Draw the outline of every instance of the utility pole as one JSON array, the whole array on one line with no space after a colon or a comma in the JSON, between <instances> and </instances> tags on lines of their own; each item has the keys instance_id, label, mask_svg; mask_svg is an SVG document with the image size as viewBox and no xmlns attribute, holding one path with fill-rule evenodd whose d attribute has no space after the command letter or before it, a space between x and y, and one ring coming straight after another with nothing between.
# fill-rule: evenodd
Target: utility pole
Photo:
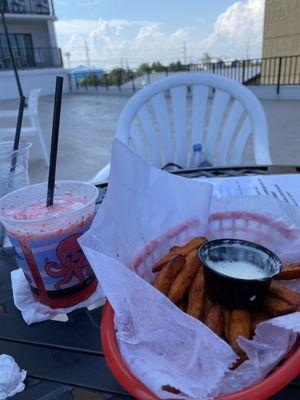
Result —
<instances>
[{"instance_id":1,"label":"utility pole","mask_svg":"<svg viewBox=\"0 0 300 400\"><path fill-rule=\"evenodd\" d=\"M86 59L87 65L90 70L91 68L91 67L89 55L89 50L88 46L87 39L85 39L85 45Z\"/></svg>"},{"instance_id":2,"label":"utility pole","mask_svg":"<svg viewBox=\"0 0 300 400\"><path fill-rule=\"evenodd\" d=\"M184 39L183 44L183 57L184 65L188 64L187 63L187 51L186 42Z\"/></svg>"}]
</instances>

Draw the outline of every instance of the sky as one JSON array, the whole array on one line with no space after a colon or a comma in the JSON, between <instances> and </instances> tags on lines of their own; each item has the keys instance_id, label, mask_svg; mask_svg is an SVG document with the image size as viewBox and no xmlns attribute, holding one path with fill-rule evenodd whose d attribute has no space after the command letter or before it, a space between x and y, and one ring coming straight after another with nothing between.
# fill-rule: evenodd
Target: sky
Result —
<instances>
[{"instance_id":1,"label":"sky","mask_svg":"<svg viewBox=\"0 0 300 400\"><path fill-rule=\"evenodd\" d=\"M143 62L153 62L158 60L165 64L179 60L183 62L201 62L204 53L208 53L212 58L239 59L261 57L263 28L264 0L112 0L54 0L55 11L59 21L55 22L58 44L62 49L66 66L68 66L68 60L64 54L69 53L69 61L71 66L88 65L87 50L90 65L108 70L116 66L135 68Z\"/></svg>"}]
</instances>

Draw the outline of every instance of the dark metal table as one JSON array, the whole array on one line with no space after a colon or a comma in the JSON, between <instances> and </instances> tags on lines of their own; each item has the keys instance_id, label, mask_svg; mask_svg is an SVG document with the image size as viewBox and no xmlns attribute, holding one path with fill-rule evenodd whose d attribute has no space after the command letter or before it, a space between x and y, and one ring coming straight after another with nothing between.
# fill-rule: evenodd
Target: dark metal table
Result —
<instances>
[{"instance_id":1,"label":"dark metal table","mask_svg":"<svg viewBox=\"0 0 300 400\"><path fill-rule=\"evenodd\" d=\"M0 353L6 353L12 355L21 367L28 371L25 391L14 396L15 400L49 400L53 399L62 400L85 400L108 399L115 400L132 398L118 383L110 372L103 354L100 337L101 308L90 311L82 309L69 313L67 322L47 321L28 326L24 322L19 311L14 307L11 288L10 271L16 268L16 263L12 250L1 249L0 254ZM200 170L183 170L175 173L188 177L213 177L285 173L300 173L300 167L288 166L257 167L213 168L208 168ZM300 383L299 379L271 398L274 400L295 400L300 398ZM102 185L99 189L98 203L100 204L106 192L106 185Z\"/></svg>"}]
</instances>

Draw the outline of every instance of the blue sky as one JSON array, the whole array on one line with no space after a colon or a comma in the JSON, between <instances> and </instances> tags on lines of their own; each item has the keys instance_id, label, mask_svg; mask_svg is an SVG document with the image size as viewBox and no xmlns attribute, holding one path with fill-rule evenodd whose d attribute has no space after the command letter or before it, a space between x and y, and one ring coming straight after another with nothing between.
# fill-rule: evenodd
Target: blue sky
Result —
<instances>
[{"instance_id":1,"label":"blue sky","mask_svg":"<svg viewBox=\"0 0 300 400\"><path fill-rule=\"evenodd\" d=\"M141 20L139 21L147 20L160 21L164 23L167 29L172 29L183 26L197 26L202 23L207 27L213 24L219 14L227 9L227 7L234 3L234 0L153 0L149 1L141 0L54 0L55 10L59 19L75 19L80 18L92 20L100 17L107 20L112 19Z\"/></svg>"},{"instance_id":2,"label":"blue sky","mask_svg":"<svg viewBox=\"0 0 300 400\"><path fill-rule=\"evenodd\" d=\"M199 61L204 53L208 52L212 57L234 58L257 57L261 56L263 14L264 0L153 0L149 1L141 0L54 0L55 11L58 17L56 24L58 43L64 53L70 53L71 65L85 64L86 58L85 46L88 47L92 65L108 68L125 63L135 66L144 61L151 62L158 59L165 63L184 58L183 46L185 42L186 50L186 57L188 61Z\"/></svg>"}]
</instances>

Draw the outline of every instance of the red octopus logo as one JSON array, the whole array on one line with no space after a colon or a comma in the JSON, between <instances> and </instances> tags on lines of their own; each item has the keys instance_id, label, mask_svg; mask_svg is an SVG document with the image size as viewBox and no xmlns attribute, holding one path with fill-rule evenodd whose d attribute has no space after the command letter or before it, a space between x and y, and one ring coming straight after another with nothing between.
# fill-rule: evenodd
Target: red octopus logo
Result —
<instances>
[{"instance_id":1,"label":"red octopus logo","mask_svg":"<svg viewBox=\"0 0 300 400\"><path fill-rule=\"evenodd\" d=\"M85 279L83 272L85 268L87 277L92 275L93 271L88 262L82 250L77 241L77 240L81 235L81 233L76 233L66 238L57 246L56 250L56 254L61 263L58 264L45 258L45 270L48 275L55 278L61 277L64 278L55 283L55 289L57 290L61 289L63 285L67 284L75 276L78 280L79 285L83 283Z\"/></svg>"}]
</instances>

